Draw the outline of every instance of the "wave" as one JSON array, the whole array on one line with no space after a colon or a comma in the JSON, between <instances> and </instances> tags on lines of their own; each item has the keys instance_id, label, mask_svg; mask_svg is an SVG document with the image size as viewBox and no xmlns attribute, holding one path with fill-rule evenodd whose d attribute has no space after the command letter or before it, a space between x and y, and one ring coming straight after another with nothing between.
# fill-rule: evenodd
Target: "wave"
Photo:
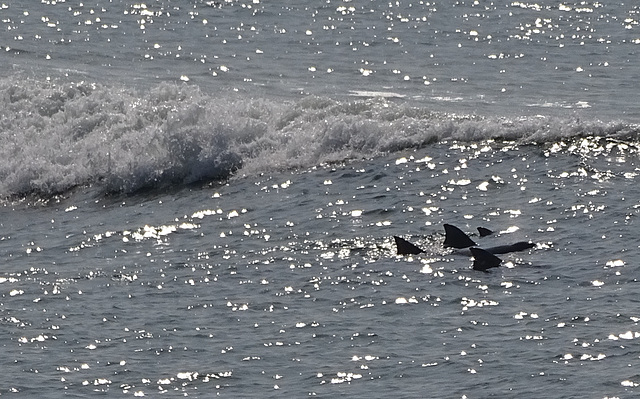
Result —
<instances>
[{"instance_id":1,"label":"wave","mask_svg":"<svg viewBox=\"0 0 640 399\"><path fill-rule=\"evenodd\" d=\"M13 76L0 79L0 99L2 110L0 125L0 197L11 198L31 195L46 197L68 192L79 186L93 186L105 193L130 193L150 188L187 185L199 182L225 180L234 175L244 176L290 169L309 168L323 163L375 157L410 148L415 148L446 140L477 142L488 140L504 140L527 144L545 145L583 137L595 137L637 143L640 126L619 121L582 120L575 118L532 116L511 118L440 113L399 99L386 97L334 99L322 97L310 97L286 101L276 98L248 98L232 93L211 94L201 91L197 86L163 83L145 90L82 81L74 82L40 80Z\"/></svg>"}]
</instances>

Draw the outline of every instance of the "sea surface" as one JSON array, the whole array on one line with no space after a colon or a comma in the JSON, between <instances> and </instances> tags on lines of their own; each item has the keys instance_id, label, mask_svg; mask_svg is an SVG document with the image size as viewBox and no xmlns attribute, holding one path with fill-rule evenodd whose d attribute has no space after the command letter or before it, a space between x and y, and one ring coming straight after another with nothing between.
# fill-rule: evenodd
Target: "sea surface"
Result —
<instances>
[{"instance_id":1,"label":"sea surface","mask_svg":"<svg viewBox=\"0 0 640 399\"><path fill-rule=\"evenodd\" d=\"M394 1L193 1L3 1L0 9L0 396L29 398L172 397L527 398L634 398L640 391L640 259L638 238L640 206L640 62L640 6L628 1ZM502 265L486 272L472 270L472 259L443 248L445 222L473 235L479 226L495 231L490 237L472 236L481 248L530 240L534 249L501 255ZM418 255L397 256L393 235L407 239L426 251Z\"/></svg>"}]
</instances>

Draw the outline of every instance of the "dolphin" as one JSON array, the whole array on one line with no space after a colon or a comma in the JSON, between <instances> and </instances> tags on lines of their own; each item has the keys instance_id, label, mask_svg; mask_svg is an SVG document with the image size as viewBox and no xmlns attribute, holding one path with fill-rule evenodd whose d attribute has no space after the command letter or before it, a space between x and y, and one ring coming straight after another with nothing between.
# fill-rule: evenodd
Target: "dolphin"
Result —
<instances>
[{"instance_id":1,"label":"dolphin","mask_svg":"<svg viewBox=\"0 0 640 399\"><path fill-rule=\"evenodd\" d=\"M445 240L443 244L446 247L457 249L464 249L473 247L477 247L477 244L465 233L455 226L448 224L444 224L445 232ZM522 241L513 244L484 248L484 251L495 255L521 251L532 248L536 244L529 242Z\"/></svg>"},{"instance_id":2,"label":"dolphin","mask_svg":"<svg viewBox=\"0 0 640 399\"><path fill-rule=\"evenodd\" d=\"M471 247L470 250L474 260L472 268L479 271L486 271L491 268L500 266L502 260L493 254L487 251L480 248L475 247Z\"/></svg>"},{"instance_id":3,"label":"dolphin","mask_svg":"<svg viewBox=\"0 0 640 399\"><path fill-rule=\"evenodd\" d=\"M465 233L455 226L448 224L444 224L445 234L444 247L451 248L458 250L468 250L470 255L474 257L473 270L486 271L491 268L500 266L502 260L494 255L521 251L535 247L535 243L523 241L512 244L492 247L482 249ZM397 236L394 236L396 246L398 255L415 255L426 252L409 241ZM492 234L491 230L479 226L478 230L481 237Z\"/></svg>"},{"instance_id":4,"label":"dolphin","mask_svg":"<svg viewBox=\"0 0 640 399\"><path fill-rule=\"evenodd\" d=\"M494 234L492 233L494 232L489 229L482 227L477 227L480 237L484 237Z\"/></svg>"},{"instance_id":5,"label":"dolphin","mask_svg":"<svg viewBox=\"0 0 640 399\"><path fill-rule=\"evenodd\" d=\"M393 236L395 241L396 246L398 255L415 255L426 252L412 243L402 238L397 236Z\"/></svg>"},{"instance_id":6,"label":"dolphin","mask_svg":"<svg viewBox=\"0 0 640 399\"><path fill-rule=\"evenodd\" d=\"M458 249L462 249L477 246L477 245L467 234L463 232L458 228L452 225L448 224L444 224L445 234L445 240L442 246L446 247Z\"/></svg>"}]
</instances>

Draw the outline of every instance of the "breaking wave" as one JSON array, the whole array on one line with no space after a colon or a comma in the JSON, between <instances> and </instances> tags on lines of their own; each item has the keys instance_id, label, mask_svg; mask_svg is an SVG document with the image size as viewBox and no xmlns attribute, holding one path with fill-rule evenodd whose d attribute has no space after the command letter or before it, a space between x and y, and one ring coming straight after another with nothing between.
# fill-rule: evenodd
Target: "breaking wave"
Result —
<instances>
[{"instance_id":1,"label":"breaking wave","mask_svg":"<svg viewBox=\"0 0 640 399\"><path fill-rule=\"evenodd\" d=\"M232 93L213 94L203 92L196 86L163 83L146 90L84 82L68 82L28 79L15 76L0 80L0 99L2 110L0 125L0 196L6 198L30 195L45 197L67 192L79 186L93 186L105 193L131 193L141 190L229 179L233 175L248 176L280 170L308 168L324 163L375 157L410 148L415 148L446 140L477 142L488 140L504 140L527 144L547 145L583 137L593 137L637 143L639 126L618 121L581 120L576 118L533 116L511 118L459 115L436 112L393 98L355 98L337 99L310 97L288 101L275 98L248 98Z\"/></svg>"}]
</instances>

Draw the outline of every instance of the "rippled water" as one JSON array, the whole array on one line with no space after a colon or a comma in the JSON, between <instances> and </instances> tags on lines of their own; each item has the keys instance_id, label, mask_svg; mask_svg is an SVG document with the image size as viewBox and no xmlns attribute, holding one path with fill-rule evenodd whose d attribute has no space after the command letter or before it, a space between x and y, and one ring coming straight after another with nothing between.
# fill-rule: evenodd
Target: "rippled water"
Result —
<instances>
[{"instance_id":1,"label":"rippled water","mask_svg":"<svg viewBox=\"0 0 640 399\"><path fill-rule=\"evenodd\" d=\"M639 71L634 61L640 39L638 32L638 6L630 3L586 1L515 1L506 3L481 1L436 2L432 1L297 2L227 1L165 1L138 3L119 1L97 4L51 1L34 4L5 3L1 11L4 30L0 44L6 49L2 62L6 71L29 71L41 77L43 69L53 78L62 73L81 78L117 81L144 87L163 81L184 81L212 90L238 90L256 95L294 96L306 93L335 96L381 93L390 96L400 96L449 111L519 114L590 108L599 115L638 121L634 87Z\"/></svg>"},{"instance_id":2,"label":"rippled water","mask_svg":"<svg viewBox=\"0 0 640 399\"><path fill-rule=\"evenodd\" d=\"M407 396L571 396L578 392L604 397L631 395L637 382L638 357L629 346L637 339L637 316L632 307L638 258L632 225L637 215L635 177L616 170L623 162L637 164L636 150L612 143L599 158L590 159L601 143L581 141L572 148L595 148L577 153L560 148L491 143L464 145L443 144L385 159L328 167L309 172L248 179L226 186L139 197L94 199L90 191L44 207L3 209L3 237L2 318L6 333L3 387L34 396L90 395L94 391L152 396L160 392L193 396L365 395L384 396L399 392ZM454 223L470 232L477 224L502 231L499 236L478 239L481 245L530 239L538 244L532 251L503 256L505 264L489 273L470 271L470 259L441 250L442 222ZM425 256L397 257L391 237L401 233L427 250Z\"/></svg>"},{"instance_id":3,"label":"rippled water","mask_svg":"<svg viewBox=\"0 0 640 399\"><path fill-rule=\"evenodd\" d=\"M27 397L159 396L170 397L300 397L304 396L393 397L633 397L640 383L639 358L633 347L640 335L635 307L638 255L635 225L638 214L638 109L635 98L638 5L619 2L361 1L290 2L238 1L69 2L0 3L0 217L0 394ZM494 230L493 237L473 237L481 248L527 240L537 244L532 250L502 255L502 266L485 273L471 270L471 258L442 249L444 222L472 233L479 225ZM393 235L403 236L426 251L418 256L397 256Z\"/></svg>"}]
</instances>

